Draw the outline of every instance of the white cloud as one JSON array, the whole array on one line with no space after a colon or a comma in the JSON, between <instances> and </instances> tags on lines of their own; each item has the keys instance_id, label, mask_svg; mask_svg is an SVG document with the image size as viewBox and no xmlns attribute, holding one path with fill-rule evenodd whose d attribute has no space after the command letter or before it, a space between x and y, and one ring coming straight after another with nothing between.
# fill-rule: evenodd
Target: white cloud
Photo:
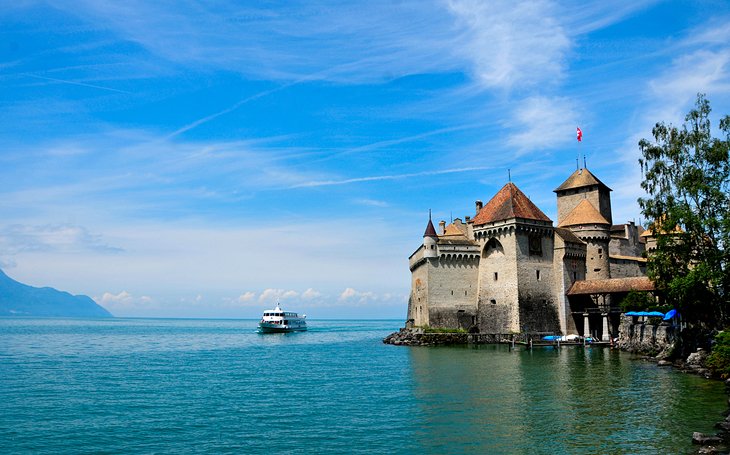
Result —
<instances>
[{"instance_id":1,"label":"white cloud","mask_svg":"<svg viewBox=\"0 0 730 455\"><path fill-rule=\"evenodd\" d=\"M650 87L654 95L658 98L666 101L677 107L685 105L694 100L695 96L699 92L711 94L716 92L727 93L730 89L730 47L718 51L700 50L677 58L667 72L650 82Z\"/></svg>"},{"instance_id":2,"label":"white cloud","mask_svg":"<svg viewBox=\"0 0 730 455\"><path fill-rule=\"evenodd\" d=\"M312 288L307 288L301 295L302 299L306 300L310 300L318 298L322 296L322 294L318 291Z\"/></svg>"},{"instance_id":3,"label":"white cloud","mask_svg":"<svg viewBox=\"0 0 730 455\"><path fill-rule=\"evenodd\" d=\"M255 299L256 293L251 291L247 291L239 296L237 300L241 303L250 302L254 300Z\"/></svg>"},{"instance_id":4,"label":"white cloud","mask_svg":"<svg viewBox=\"0 0 730 455\"><path fill-rule=\"evenodd\" d=\"M94 300L100 305L111 310L123 310L149 307L154 302L152 298L147 296L136 297L127 291L122 291L116 295L106 291L101 297L94 297Z\"/></svg>"},{"instance_id":5,"label":"white cloud","mask_svg":"<svg viewBox=\"0 0 730 455\"><path fill-rule=\"evenodd\" d=\"M533 96L519 103L514 114L514 127L518 132L509 138L508 143L517 149L519 155L527 151L550 149L570 141L574 141L577 124L577 116L572 102L568 98L556 97Z\"/></svg>"},{"instance_id":6,"label":"white cloud","mask_svg":"<svg viewBox=\"0 0 730 455\"><path fill-rule=\"evenodd\" d=\"M339 299L340 301L344 301L355 302L362 304L370 301L374 301L378 300L378 296L372 292L364 292L355 290L354 288L348 287L340 294Z\"/></svg>"},{"instance_id":7,"label":"white cloud","mask_svg":"<svg viewBox=\"0 0 730 455\"><path fill-rule=\"evenodd\" d=\"M496 1L484 2L476 0L452 0L448 4L452 13L458 18L461 26L465 28L460 45L454 52L461 52L472 64L474 74L477 80L487 87L509 89L515 86L534 86L540 84L550 84L560 80L563 76L566 54L570 48L571 43L567 35L554 16L555 8L552 2L539 0L518 2L512 1Z\"/></svg>"},{"instance_id":8,"label":"white cloud","mask_svg":"<svg viewBox=\"0 0 730 455\"><path fill-rule=\"evenodd\" d=\"M291 290L276 289L268 288L261 292L258 300L262 303L267 302L272 303L295 298L299 296L298 292Z\"/></svg>"},{"instance_id":9,"label":"white cloud","mask_svg":"<svg viewBox=\"0 0 730 455\"><path fill-rule=\"evenodd\" d=\"M356 203L360 205L371 207L375 207L382 208L387 207L389 206L388 202L379 200L364 198L360 198L362 199L356 199L355 202Z\"/></svg>"}]
</instances>

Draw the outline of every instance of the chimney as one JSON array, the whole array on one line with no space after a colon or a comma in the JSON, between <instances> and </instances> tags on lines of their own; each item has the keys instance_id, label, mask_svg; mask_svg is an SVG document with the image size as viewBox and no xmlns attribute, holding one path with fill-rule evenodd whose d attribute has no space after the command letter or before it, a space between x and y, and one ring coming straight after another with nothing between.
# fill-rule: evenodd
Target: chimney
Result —
<instances>
[{"instance_id":1,"label":"chimney","mask_svg":"<svg viewBox=\"0 0 730 455\"><path fill-rule=\"evenodd\" d=\"M439 226L440 234L443 235L445 234L446 222L443 220L442 219L439 223Z\"/></svg>"},{"instance_id":2,"label":"chimney","mask_svg":"<svg viewBox=\"0 0 730 455\"><path fill-rule=\"evenodd\" d=\"M477 214L481 211L483 207L483 203L481 200L477 200L475 203L476 207L476 214Z\"/></svg>"}]
</instances>

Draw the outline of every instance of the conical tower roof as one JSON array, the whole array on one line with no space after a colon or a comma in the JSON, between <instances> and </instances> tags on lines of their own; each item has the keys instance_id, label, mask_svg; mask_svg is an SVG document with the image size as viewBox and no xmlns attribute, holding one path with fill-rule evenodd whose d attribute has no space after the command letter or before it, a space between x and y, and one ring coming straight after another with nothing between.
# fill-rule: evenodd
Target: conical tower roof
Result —
<instances>
[{"instance_id":1,"label":"conical tower roof","mask_svg":"<svg viewBox=\"0 0 730 455\"><path fill-rule=\"evenodd\" d=\"M577 170L564 182L560 186L553 191L558 192L570 189L573 189L596 185L601 186L609 191L613 191L591 173L587 168Z\"/></svg>"},{"instance_id":2,"label":"conical tower roof","mask_svg":"<svg viewBox=\"0 0 730 455\"><path fill-rule=\"evenodd\" d=\"M529 199L517 186L510 182L503 187L481 210L473 219L473 225L480 225L514 218L518 218L550 222L552 221L533 203Z\"/></svg>"},{"instance_id":3,"label":"conical tower roof","mask_svg":"<svg viewBox=\"0 0 730 455\"><path fill-rule=\"evenodd\" d=\"M433 224L430 216L429 215L429 220L424 234L423 237L429 237L438 238L435 228Z\"/></svg>"}]
</instances>

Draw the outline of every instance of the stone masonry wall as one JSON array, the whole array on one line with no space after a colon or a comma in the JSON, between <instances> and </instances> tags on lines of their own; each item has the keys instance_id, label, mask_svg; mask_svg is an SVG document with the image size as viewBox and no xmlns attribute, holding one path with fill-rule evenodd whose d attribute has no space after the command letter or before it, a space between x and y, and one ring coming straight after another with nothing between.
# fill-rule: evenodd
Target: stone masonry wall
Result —
<instances>
[{"instance_id":1,"label":"stone masonry wall","mask_svg":"<svg viewBox=\"0 0 730 455\"><path fill-rule=\"evenodd\" d=\"M633 260L610 258L611 277L614 278L635 277L646 276L646 263Z\"/></svg>"},{"instance_id":2,"label":"stone masonry wall","mask_svg":"<svg viewBox=\"0 0 730 455\"><path fill-rule=\"evenodd\" d=\"M517 293L518 285L516 254L516 236L513 230L494 237L500 243L500 248L484 252L479 266L479 328L482 333L508 333L512 331L518 331L517 319L518 315L516 311L518 297ZM482 248L489 240L484 240Z\"/></svg>"},{"instance_id":3,"label":"stone masonry wall","mask_svg":"<svg viewBox=\"0 0 730 455\"><path fill-rule=\"evenodd\" d=\"M476 321L476 309L479 259L448 259L440 258L429 263L428 289L428 300L429 312L427 325L440 328L470 328Z\"/></svg>"},{"instance_id":4,"label":"stone masonry wall","mask_svg":"<svg viewBox=\"0 0 730 455\"><path fill-rule=\"evenodd\" d=\"M430 266L427 262L420 264L412 273L411 293L409 298L408 315L408 319L413 321L414 325L421 326L428 325L429 321L428 317L429 313L428 296L428 273Z\"/></svg>"},{"instance_id":5,"label":"stone masonry wall","mask_svg":"<svg viewBox=\"0 0 730 455\"><path fill-rule=\"evenodd\" d=\"M556 301L552 293L554 286L553 259L554 252L553 243L553 238L548 236L541 236L540 240L542 245L541 254L530 254L529 245L529 235L519 235L517 253L519 289L518 299L519 311L519 332L552 332L556 333L560 331L560 326Z\"/></svg>"},{"instance_id":6,"label":"stone masonry wall","mask_svg":"<svg viewBox=\"0 0 730 455\"><path fill-rule=\"evenodd\" d=\"M619 334L618 347L625 351L650 355L660 358L668 357L677 339L677 331L674 326L659 324L651 324L635 322L633 316L622 316L619 328Z\"/></svg>"}]
</instances>

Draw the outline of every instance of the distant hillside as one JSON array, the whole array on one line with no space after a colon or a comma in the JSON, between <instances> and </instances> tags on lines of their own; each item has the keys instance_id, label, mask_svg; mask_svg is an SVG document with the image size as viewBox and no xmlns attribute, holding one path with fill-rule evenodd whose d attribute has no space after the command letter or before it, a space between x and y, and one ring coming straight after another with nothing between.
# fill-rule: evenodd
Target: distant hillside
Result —
<instances>
[{"instance_id":1,"label":"distant hillside","mask_svg":"<svg viewBox=\"0 0 730 455\"><path fill-rule=\"evenodd\" d=\"M29 316L52 317L113 317L109 312L97 304L87 296L75 296L49 287L37 288L20 283L8 277L4 272L0 269L0 316Z\"/></svg>"}]
</instances>

